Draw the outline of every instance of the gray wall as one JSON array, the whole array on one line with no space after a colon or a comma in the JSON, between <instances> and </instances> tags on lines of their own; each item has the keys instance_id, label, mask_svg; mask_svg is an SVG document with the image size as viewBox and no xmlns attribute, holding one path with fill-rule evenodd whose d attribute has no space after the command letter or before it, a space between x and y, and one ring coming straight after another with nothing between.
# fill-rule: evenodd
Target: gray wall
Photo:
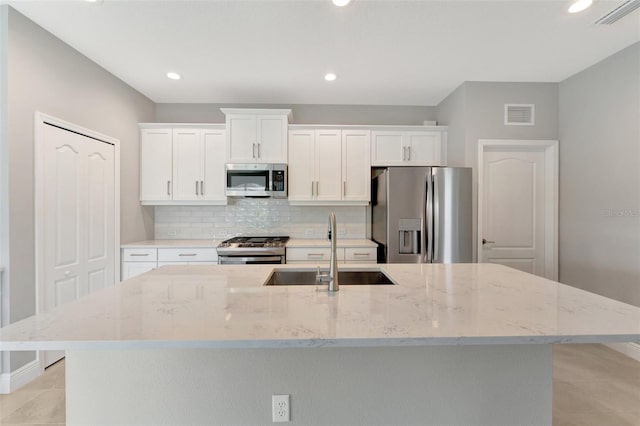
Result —
<instances>
[{"instance_id":1,"label":"gray wall","mask_svg":"<svg viewBox=\"0 0 640 426\"><path fill-rule=\"evenodd\" d=\"M466 165L466 85L463 83L443 100L437 107L437 122L441 125L448 126L447 137L447 162L449 166L458 167L462 167Z\"/></svg>"},{"instance_id":2,"label":"gray wall","mask_svg":"<svg viewBox=\"0 0 640 426\"><path fill-rule=\"evenodd\" d=\"M640 307L640 43L637 43L560 83L560 236L560 280L564 283L635 305Z\"/></svg>"},{"instance_id":3,"label":"gray wall","mask_svg":"<svg viewBox=\"0 0 640 426\"><path fill-rule=\"evenodd\" d=\"M429 106L375 106L353 105L326 105L240 104L156 104L156 121L168 123L198 122L205 123L225 123L225 117L219 108L283 108L292 109L293 118L292 123L299 124L356 124L423 125L424 120L436 120L436 108Z\"/></svg>"},{"instance_id":4,"label":"gray wall","mask_svg":"<svg viewBox=\"0 0 640 426\"><path fill-rule=\"evenodd\" d=\"M448 152L452 157L450 165L473 167L473 257L477 257L476 242L477 234L477 182L478 140L483 139L558 139L558 83L513 83L491 82L465 82L444 100L437 108L438 121L453 128L453 135L448 135ZM535 104L535 126L504 126L504 107L506 103L527 104Z\"/></svg>"},{"instance_id":5,"label":"gray wall","mask_svg":"<svg viewBox=\"0 0 640 426\"><path fill-rule=\"evenodd\" d=\"M9 120L7 140L9 152L9 224L10 240L8 282L10 293L10 322L35 314L34 217L34 112L39 111L119 139L121 143L121 237L123 243L153 237L153 221L151 208L142 209L139 202L139 140L137 122L153 121L155 114L155 104L123 82L13 9L9 7L7 49L8 114ZM29 361L25 354L14 353L11 357L11 371Z\"/></svg>"}]
</instances>

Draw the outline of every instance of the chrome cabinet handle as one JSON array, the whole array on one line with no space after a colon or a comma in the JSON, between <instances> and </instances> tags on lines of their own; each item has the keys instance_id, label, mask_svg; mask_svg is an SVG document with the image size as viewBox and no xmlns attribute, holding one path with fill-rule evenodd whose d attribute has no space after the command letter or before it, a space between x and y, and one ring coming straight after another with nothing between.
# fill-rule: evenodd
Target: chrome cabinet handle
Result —
<instances>
[{"instance_id":1,"label":"chrome cabinet handle","mask_svg":"<svg viewBox=\"0 0 640 426\"><path fill-rule=\"evenodd\" d=\"M171 195L170 190L170 182L172 181L168 180L167 183L167 195L169 196Z\"/></svg>"},{"instance_id":2,"label":"chrome cabinet handle","mask_svg":"<svg viewBox=\"0 0 640 426\"><path fill-rule=\"evenodd\" d=\"M134 253L130 254L130 256L147 256L150 254L146 253Z\"/></svg>"},{"instance_id":3,"label":"chrome cabinet handle","mask_svg":"<svg viewBox=\"0 0 640 426\"><path fill-rule=\"evenodd\" d=\"M196 196L199 195L199 185L198 181L195 181L195 194Z\"/></svg>"},{"instance_id":4,"label":"chrome cabinet handle","mask_svg":"<svg viewBox=\"0 0 640 426\"><path fill-rule=\"evenodd\" d=\"M402 153L403 151L402 158L403 156L402 161L406 161L406 147L402 147Z\"/></svg>"},{"instance_id":5,"label":"chrome cabinet handle","mask_svg":"<svg viewBox=\"0 0 640 426\"><path fill-rule=\"evenodd\" d=\"M411 161L411 146L409 146L407 147L408 155L408 161Z\"/></svg>"},{"instance_id":6,"label":"chrome cabinet handle","mask_svg":"<svg viewBox=\"0 0 640 426\"><path fill-rule=\"evenodd\" d=\"M260 148L261 144L259 143L255 144L257 145L257 158L259 159L261 156L260 152Z\"/></svg>"},{"instance_id":7,"label":"chrome cabinet handle","mask_svg":"<svg viewBox=\"0 0 640 426\"><path fill-rule=\"evenodd\" d=\"M314 183L312 180L311 185L311 196L313 197L315 195L314 188Z\"/></svg>"},{"instance_id":8,"label":"chrome cabinet handle","mask_svg":"<svg viewBox=\"0 0 640 426\"><path fill-rule=\"evenodd\" d=\"M195 256L198 254L194 253L180 253L179 256Z\"/></svg>"},{"instance_id":9,"label":"chrome cabinet handle","mask_svg":"<svg viewBox=\"0 0 640 426\"><path fill-rule=\"evenodd\" d=\"M343 181L343 197L346 196L346 181Z\"/></svg>"},{"instance_id":10,"label":"chrome cabinet handle","mask_svg":"<svg viewBox=\"0 0 640 426\"><path fill-rule=\"evenodd\" d=\"M256 145L254 142L252 145L252 158L256 159L255 148L256 150Z\"/></svg>"},{"instance_id":11,"label":"chrome cabinet handle","mask_svg":"<svg viewBox=\"0 0 640 426\"><path fill-rule=\"evenodd\" d=\"M308 253L307 256L310 257L324 257L324 253Z\"/></svg>"},{"instance_id":12,"label":"chrome cabinet handle","mask_svg":"<svg viewBox=\"0 0 640 426\"><path fill-rule=\"evenodd\" d=\"M354 256L367 256L367 257L371 255L371 253L356 253L358 252L354 253Z\"/></svg>"},{"instance_id":13,"label":"chrome cabinet handle","mask_svg":"<svg viewBox=\"0 0 640 426\"><path fill-rule=\"evenodd\" d=\"M491 244L496 242L494 241L486 240L485 238L482 239L482 243L483 245L487 244Z\"/></svg>"},{"instance_id":14,"label":"chrome cabinet handle","mask_svg":"<svg viewBox=\"0 0 640 426\"><path fill-rule=\"evenodd\" d=\"M202 179L200 182L200 195L205 195L204 192L204 182Z\"/></svg>"}]
</instances>

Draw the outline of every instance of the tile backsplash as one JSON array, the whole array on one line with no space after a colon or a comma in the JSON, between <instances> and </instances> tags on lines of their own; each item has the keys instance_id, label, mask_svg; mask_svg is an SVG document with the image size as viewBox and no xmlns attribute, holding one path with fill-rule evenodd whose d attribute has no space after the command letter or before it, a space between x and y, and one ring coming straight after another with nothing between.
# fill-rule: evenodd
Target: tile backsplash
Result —
<instances>
[{"instance_id":1,"label":"tile backsplash","mask_svg":"<svg viewBox=\"0 0 640 426\"><path fill-rule=\"evenodd\" d=\"M336 214L338 229L338 235L344 238L366 238L367 207L361 206L290 206L287 200L238 198L230 199L228 206L155 206L155 239L224 239L239 235L288 235L295 238L326 238L328 215L333 210Z\"/></svg>"}]
</instances>

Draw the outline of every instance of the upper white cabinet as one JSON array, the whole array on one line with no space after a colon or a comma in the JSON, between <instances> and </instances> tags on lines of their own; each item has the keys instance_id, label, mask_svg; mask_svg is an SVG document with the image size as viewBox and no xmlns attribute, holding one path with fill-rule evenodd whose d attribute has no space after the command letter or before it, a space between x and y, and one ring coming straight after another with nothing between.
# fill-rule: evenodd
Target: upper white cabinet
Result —
<instances>
[{"instance_id":1,"label":"upper white cabinet","mask_svg":"<svg viewBox=\"0 0 640 426\"><path fill-rule=\"evenodd\" d=\"M232 163L287 163L287 133L288 119L291 114L291 110L279 109L226 109L220 109L226 115L227 141L227 162Z\"/></svg>"},{"instance_id":2,"label":"upper white cabinet","mask_svg":"<svg viewBox=\"0 0 640 426\"><path fill-rule=\"evenodd\" d=\"M423 166L446 165L446 151L443 147L446 141L446 134L441 130L428 131L402 130L373 130L371 136L372 140L371 147L371 166Z\"/></svg>"},{"instance_id":3,"label":"upper white cabinet","mask_svg":"<svg viewBox=\"0 0 640 426\"><path fill-rule=\"evenodd\" d=\"M225 167L226 133L223 125L183 125L171 127L157 127L153 124L141 124L141 156L140 197L142 204L186 205L209 204L226 204L225 189Z\"/></svg>"},{"instance_id":4,"label":"upper white cabinet","mask_svg":"<svg viewBox=\"0 0 640 426\"><path fill-rule=\"evenodd\" d=\"M289 158L288 169L289 201L295 204L367 204L370 199L370 132L366 130L346 130L331 128L305 128L290 129L289 136Z\"/></svg>"}]
</instances>

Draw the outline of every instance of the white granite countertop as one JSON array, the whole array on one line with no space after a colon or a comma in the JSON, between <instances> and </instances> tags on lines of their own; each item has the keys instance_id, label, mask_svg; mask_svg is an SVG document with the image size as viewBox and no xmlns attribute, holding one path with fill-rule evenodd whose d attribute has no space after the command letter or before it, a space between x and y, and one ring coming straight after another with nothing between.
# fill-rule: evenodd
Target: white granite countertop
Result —
<instances>
[{"instance_id":1,"label":"white granite countertop","mask_svg":"<svg viewBox=\"0 0 640 426\"><path fill-rule=\"evenodd\" d=\"M307 286L263 287L274 265L212 266L166 266L97 292L43 314L28 318L0 329L0 350L101 349L339 347L595 342L621 342L640 341L640 308L629 305L499 265L489 264L422 265L391 264L375 266L384 270L398 284L382 286L342 286L338 293L328 293L323 287ZM283 265L276 268L298 269L300 265Z\"/></svg>"},{"instance_id":2,"label":"white granite countertop","mask_svg":"<svg viewBox=\"0 0 640 426\"><path fill-rule=\"evenodd\" d=\"M198 247L215 247L224 240L206 239L183 239L179 240L165 239L163 240L147 240L122 244L120 248L160 248L183 247L187 248ZM287 243L287 247L330 247L330 241L323 239L303 239L291 238ZM338 238L337 243L337 247L377 247L377 244L368 239L354 239Z\"/></svg>"}]
</instances>

